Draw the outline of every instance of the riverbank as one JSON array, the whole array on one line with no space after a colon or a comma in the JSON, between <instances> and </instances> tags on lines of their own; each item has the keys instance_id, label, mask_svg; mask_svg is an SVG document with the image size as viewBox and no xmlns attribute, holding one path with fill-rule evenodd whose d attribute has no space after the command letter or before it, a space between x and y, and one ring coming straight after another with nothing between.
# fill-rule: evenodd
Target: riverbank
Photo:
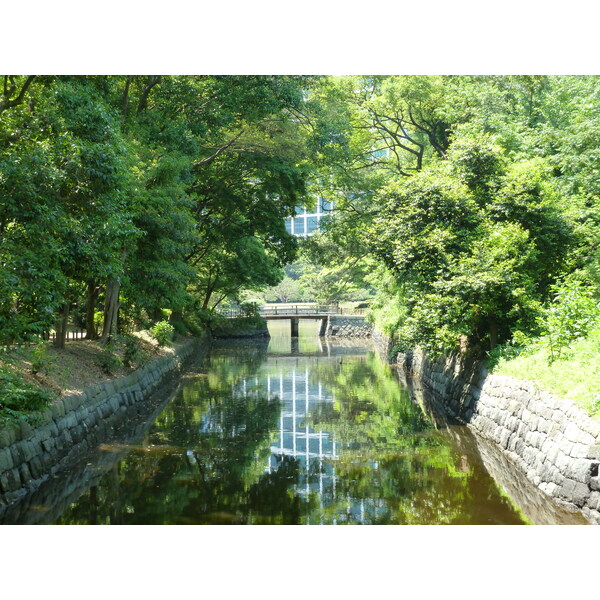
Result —
<instances>
[{"instance_id":1,"label":"riverbank","mask_svg":"<svg viewBox=\"0 0 600 600\"><path fill-rule=\"evenodd\" d=\"M600 455L600 424L571 402L540 390L533 383L506 376L490 374L482 363L454 354L432 358L419 351L398 355L394 361L401 369L412 386L422 387L442 405L447 414L468 426L483 438L492 442L523 472L532 483L554 501L574 511L579 511L592 523L600 524L600 481L598 474Z\"/></svg>"},{"instance_id":2,"label":"riverbank","mask_svg":"<svg viewBox=\"0 0 600 600\"><path fill-rule=\"evenodd\" d=\"M490 369L493 374L512 376L518 379L527 379L540 388L572 402L587 413L591 417L600 422L600 339L600 329L594 329L587 337L576 340L560 352L553 355L547 345L536 340L528 347L517 349L511 353L503 353L494 363Z\"/></svg>"},{"instance_id":3,"label":"riverbank","mask_svg":"<svg viewBox=\"0 0 600 600\"><path fill-rule=\"evenodd\" d=\"M200 338L181 339L172 346L162 349L160 355L127 375L84 386L77 390L56 396L47 408L32 415L36 418L10 423L0 430L0 508L36 489L46 480L69 464L78 454L87 450L95 443L101 441L130 416L146 410L145 402L169 376L179 371L190 356L199 351L207 349L210 343L210 335L206 334Z\"/></svg>"},{"instance_id":4,"label":"riverbank","mask_svg":"<svg viewBox=\"0 0 600 600\"><path fill-rule=\"evenodd\" d=\"M0 353L0 387L6 398L12 394L7 383L12 382L15 389L15 401L11 403L11 411L2 410L4 402L0 402L0 428L27 419L32 410L27 410L25 405L18 409L19 404L26 404L19 401L19 390L26 389L46 399L47 404L62 396L83 391L86 387L103 383L117 377L123 377L140 368L159 357L172 355L178 346L186 342L190 338L183 336L177 336L171 345L160 345L148 332L140 331L128 336L118 337L110 345L104 345L98 340L83 340L69 341L62 350L57 348L49 341L36 344L17 346L3 349Z\"/></svg>"}]
</instances>

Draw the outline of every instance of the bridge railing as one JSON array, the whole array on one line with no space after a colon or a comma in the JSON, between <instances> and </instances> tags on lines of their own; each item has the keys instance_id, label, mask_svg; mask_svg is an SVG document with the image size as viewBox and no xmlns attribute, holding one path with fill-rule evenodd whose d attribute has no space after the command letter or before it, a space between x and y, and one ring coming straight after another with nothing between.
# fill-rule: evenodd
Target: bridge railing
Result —
<instances>
[{"instance_id":1,"label":"bridge railing","mask_svg":"<svg viewBox=\"0 0 600 600\"><path fill-rule=\"evenodd\" d=\"M316 314L328 315L331 314L339 314L340 308L334 305L318 305L308 306L288 305L286 306L282 306L262 307L258 312L263 316L299 315Z\"/></svg>"},{"instance_id":2,"label":"bridge railing","mask_svg":"<svg viewBox=\"0 0 600 600\"><path fill-rule=\"evenodd\" d=\"M360 316L365 314L366 308L344 307L337 305L319 305L321 304L307 306L303 304L301 305L291 305L260 307L259 314L264 317L272 316L319 315L341 315ZM244 314L237 308L233 308L227 310L219 311L219 314L226 317L238 317Z\"/></svg>"}]
</instances>

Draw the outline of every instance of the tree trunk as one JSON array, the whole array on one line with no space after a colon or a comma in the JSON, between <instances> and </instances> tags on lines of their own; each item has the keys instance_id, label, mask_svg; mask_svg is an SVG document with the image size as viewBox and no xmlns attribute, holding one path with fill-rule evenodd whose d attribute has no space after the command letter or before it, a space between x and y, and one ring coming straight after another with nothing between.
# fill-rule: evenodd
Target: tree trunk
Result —
<instances>
[{"instance_id":1,"label":"tree trunk","mask_svg":"<svg viewBox=\"0 0 600 600\"><path fill-rule=\"evenodd\" d=\"M86 339L90 340L94 340L98 338L98 333L94 321L96 303L99 293L99 287L97 287L94 280L89 280L87 286L86 318Z\"/></svg>"},{"instance_id":2,"label":"tree trunk","mask_svg":"<svg viewBox=\"0 0 600 600\"><path fill-rule=\"evenodd\" d=\"M202 308L203 312L204 311L208 310L211 298L216 287L218 280L219 276L218 273L215 277L214 281L211 283L209 278L209 283L206 290Z\"/></svg>"},{"instance_id":3,"label":"tree trunk","mask_svg":"<svg viewBox=\"0 0 600 600\"><path fill-rule=\"evenodd\" d=\"M120 281L115 277L111 277L108 281L106 286L104 310L103 314L104 318L102 335L100 339L105 344L110 342L112 337L117 334L117 329L118 313L120 305L119 301Z\"/></svg>"},{"instance_id":4,"label":"tree trunk","mask_svg":"<svg viewBox=\"0 0 600 600\"><path fill-rule=\"evenodd\" d=\"M204 311L208 310L211 294L212 293L208 292L205 295L205 297L202 306L202 310Z\"/></svg>"},{"instance_id":5,"label":"tree trunk","mask_svg":"<svg viewBox=\"0 0 600 600\"><path fill-rule=\"evenodd\" d=\"M495 319L491 319L489 325L490 350L494 350L497 345L498 337L498 323Z\"/></svg>"},{"instance_id":6,"label":"tree trunk","mask_svg":"<svg viewBox=\"0 0 600 600\"><path fill-rule=\"evenodd\" d=\"M56 323L56 331L55 338L52 344L57 348L64 348L66 339L67 329L67 325L70 309L71 303L67 302L62 307L60 316Z\"/></svg>"}]
</instances>

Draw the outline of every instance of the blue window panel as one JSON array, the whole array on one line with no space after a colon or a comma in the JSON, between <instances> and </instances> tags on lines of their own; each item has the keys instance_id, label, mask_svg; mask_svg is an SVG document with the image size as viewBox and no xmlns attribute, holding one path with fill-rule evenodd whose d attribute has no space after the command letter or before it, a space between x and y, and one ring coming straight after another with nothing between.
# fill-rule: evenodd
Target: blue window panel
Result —
<instances>
[{"instance_id":1,"label":"blue window panel","mask_svg":"<svg viewBox=\"0 0 600 600\"><path fill-rule=\"evenodd\" d=\"M326 200L323 198L320 199L321 207L321 211L324 212L331 210L332 206L332 204L330 201Z\"/></svg>"},{"instance_id":2,"label":"blue window panel","mask_svg":"<svg viewBox=\"0 0 600 600\"><path fill-rule=\"evenodd\" d=\"M285 221L285 227L287 232L291 234L292 232L292 225L291 218L286 218Z\"/></svg>"},{"instance_id":3,"label":"blue window panel","mask_svg":"<svg viewBox=\"0 0 600 600\"><path fill-rule=\"evenodd\" d=\"M305 218L303 217L296 217L294 220L294 234L304 234L305 232Z\"/></svg>"},{"instance_id":4,"label":"blue window panel","mask_svg":"<svg viewBox=\"0 0 600 600\"><path fill-rule=\"evenodd\" d=\"M307 217L307 233L311 233L317 230L319 225L318 221L318 217L314 216L310 216L312 217Z\"/></svg>"},{"instance_id":5,"label":"blue window panel","mask_svg":"<svg viewBox=\"0 0 600 600\"><path fill-rule=\"evenodd\" d=\"M311 438L309 441L309 452L316 454L318 454L320 449L319 440L318 438Z\"/></svg>"},{"instance_id":6,"label":"blue window panel","mask_svg":"<svg viewBox=\"0 0 600 600\"><path fill-rule=\"evenodd\" d=\"M295 214L298 215L303 215L305 212L305 208L302 206L296 206L295 209Z\"/></svg>"}]
</instances>

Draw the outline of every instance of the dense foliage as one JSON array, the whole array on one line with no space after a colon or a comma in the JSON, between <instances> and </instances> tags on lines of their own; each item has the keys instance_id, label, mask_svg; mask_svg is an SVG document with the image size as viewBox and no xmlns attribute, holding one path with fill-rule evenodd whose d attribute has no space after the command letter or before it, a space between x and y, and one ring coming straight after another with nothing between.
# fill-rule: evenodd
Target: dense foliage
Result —
<instances>
[{"instance_id":1,"label":"dense foliage","mask_svg":"<svg viewBox=\"0 0 600 600\"><path fill-rule=\"evenodd\" d=\"M584 330L564 310L559 320L549 309L568 278L575 275L586 294L598 300L598 120L600 116L600 80L596 77L560 76L385 76L331 78L322 82L311 96L321 141L318 156L322 184L319 193L336 202L336 215L325 232L312 238L308 246L310 263L323 274L352 266L357 275L354 281L376 283L371 316L378 328L395 337L399 349L420 345L431 349L460 348L483 355L498 345L547 334L562 340Z\"/></svg>"},{"instance_id":2,"label":"dense foliage","mask_svg":"<svg viewBox=\"0 0 600 600\"><path fill-rule=\"evenodd\" d=\"M86 327L88 338L110 339L117 331L161 320L166 309L177 322L184 314L214 308L226 297L236 297L241 290L276 284L283 277L282 266L294 258L297 241L285 231L283 220L302 200L309 168L300 129L294 115L313 79L304 77L166 76L21 77L3 76L3 99L0 106L0 342L7 344L32 339L53 328L57 333L57 345L63 345L68 322ZM100 311L102 331L96 331Z\"/></svg>"},{"instance_id":3,"label":"dense foliage","mask_svg":"<svg viewBox=\"0 0 600 600\"><path fill-rule=\"evenodd\" d=\"M3 344L30 339L55 328L60 346L69 321L86 327L88 337L108 340L118 332L170 318L176 329L210 316L223 302L268 288L273 299L308 298L326 302L372 298L372 318L402 346L463 347L482 354L501 344L542 335L563 345L584 332L573 311L552 312L557 296L567 301L573 276L594 307L600 278L600 226L598 170L600 80L592 76L384 76L310 77L288 76L177 76L5 77L0 112L0 333ZM284 217L293 215L295 207L319 196L335 204L335 213L323 231L300 244L301 273L282 269L297 258L299 242L285 230ZM597 316L586 311L589 330Z\"/></svg>"}]
</instances>

